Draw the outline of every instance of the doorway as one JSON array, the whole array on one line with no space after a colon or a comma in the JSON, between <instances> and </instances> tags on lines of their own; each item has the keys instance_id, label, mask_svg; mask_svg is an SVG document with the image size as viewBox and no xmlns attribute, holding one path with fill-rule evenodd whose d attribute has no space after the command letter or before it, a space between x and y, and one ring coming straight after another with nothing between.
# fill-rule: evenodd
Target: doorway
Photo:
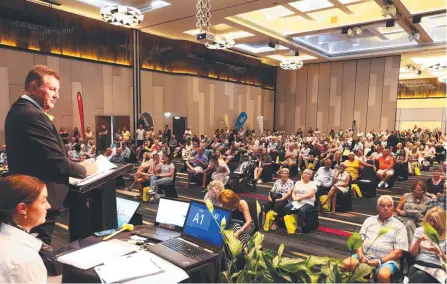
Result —
<instances>
[{"instance_id":1,"label":"doorway","mask_svg":"<svg viewBox=\"0 0 447 284\"><path fill-rule=\"evenodd\" d=\"M183 142L183 136L185 132L186 128L186 117L174 117L173 120L173 134L175 135L176 139L179 143Z\"/></svg>"}]
</instances>

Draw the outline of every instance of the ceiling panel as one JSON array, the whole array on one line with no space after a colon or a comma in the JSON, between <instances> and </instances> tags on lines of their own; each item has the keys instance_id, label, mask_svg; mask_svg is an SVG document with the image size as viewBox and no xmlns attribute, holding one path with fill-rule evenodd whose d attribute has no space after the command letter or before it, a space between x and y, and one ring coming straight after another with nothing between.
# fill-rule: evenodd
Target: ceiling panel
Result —
<instances>
[{"instance_id":1,"label":"ceiling panel","mask_svg":"<svg viewBox=\"0 0 447 284\"><path fill-rule=\"evenodd\" d=\"M317 10L334 6L334 4L327 0L300 0L302 1L298 1L290 3L288 4L299 10L303 12L307 12L315 10Z\"/></svg>"},{"instance_id":2,"label":"ceiling panel","mask_svg":"<svg viewBox=\"0 0 447 284\"><path fill-rule=\"evenodd\" d=\"M440 10L445 9L447 8L446 1L444 0L400 0L412 14L417 14L425 12Z\"/></svg>"}]
</instances>

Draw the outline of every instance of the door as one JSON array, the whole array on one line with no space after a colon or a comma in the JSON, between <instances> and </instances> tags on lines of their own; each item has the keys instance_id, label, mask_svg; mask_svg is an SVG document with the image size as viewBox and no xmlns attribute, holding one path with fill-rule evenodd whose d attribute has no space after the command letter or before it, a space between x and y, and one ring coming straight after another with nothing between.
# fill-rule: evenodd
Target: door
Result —
<instances>
[{"instance_id":1,"label":"door","mask_svg":"<svg viewBox=\"0 0 447 284\"><path fill-rule=\"evenodd\" d=\"M173 120L173 134L175 135L176 139L179 143L183 141L183 136L185 132L186 128L186 117L174 117Z\"/></svg>"},{"instance_id":2,"label":"door","mask_svg":"<svg viewBox=\"0 0 447 284\"><path fill-rule=\"evenodd\" d=\"M125 126L127 130L130 131L130 116L113 116L113 134L117 133L118 130L122 131L122 130ZM131 133L131 138L129 139L133 140L133 133Z\"/></svg>"}]
</instances>

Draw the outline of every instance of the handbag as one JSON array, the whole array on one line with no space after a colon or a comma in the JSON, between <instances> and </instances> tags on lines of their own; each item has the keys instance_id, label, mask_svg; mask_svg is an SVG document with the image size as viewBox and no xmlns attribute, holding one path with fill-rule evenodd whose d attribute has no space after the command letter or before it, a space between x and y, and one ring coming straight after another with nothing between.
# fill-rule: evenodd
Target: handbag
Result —
<instances>
[{"instance_id":1,"label":"handbag","mask_svg":"<svg viewBox=\"0 0 447 284\"><path fill-rule=\"evenodd\" d=\"M325 204L322 207L322 208L325 212L329 212L330 210L330 206L329 202ZM320 204L321 204L326 200L328 196L326 195L321 195L319 198Z\"/></svg>"},{"instance_id":2,"label":"handbag","mask_svg":"<svg viewBox=\"0 0 447 284\"><path fill-rule=\"evenodd\" d=\"M359 186L356 184L352 184L351 187L356 191L357 195L357 196L361 198L362 197L362 193Z\"/></svg>"},{"instance_id":3,"label":"handbag","mask_svg":"<svg viewBox=\"0 0 447 284\"><path fill-rule=\"evenodd\" d=\"M419 169L419 164L416 164L414 167L414 171L415 175L420 176L421 174L420 167Z\"/></svg>"},{"instance_id":4,"label":"handbag","mask_svg":"<svg viewBox=\"0 0 447 284\"><path fill-rule=\"evenodd\" d=\"M275 211L271 210L270 211L266 213L265 217L264 226L264 231L269 231L270 228L274 219L277 214Z\"/></svg>"},{"instance_id":5,"label":"handbag","mask_svg":"<svg viewBox=\"0 0 447 284\"><path fill-rule=\"evenodd\" d=\"M298 216L296 215L287 215L285 216L284 217L284 221L286 228L288 234L294 234L297 228Z\"/></svg>"}]
</instances>

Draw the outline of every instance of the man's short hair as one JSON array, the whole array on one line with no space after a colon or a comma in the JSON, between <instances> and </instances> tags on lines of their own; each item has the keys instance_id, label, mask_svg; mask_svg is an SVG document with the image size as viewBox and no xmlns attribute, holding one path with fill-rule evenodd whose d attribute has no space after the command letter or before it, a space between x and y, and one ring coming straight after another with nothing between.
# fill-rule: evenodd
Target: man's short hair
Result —
<instances>
[{"instance_id":1,"label":"man's short hair","mask_svg":"<svg viewBox=\"0 0 447 284\"><path fill-rule=\"evenodd\" d=\"M27 90L28 89L31 82L36 81L39 87L43 85L43 77L46 76L54 76L57 80L61 80L59 73L47 66L43 65L35 65L28 73L26 78L25 81L25 90Z\"/></svg>"},{"instance_id":2,"label":"man's short hair","mask_svg":"<svg viewBox=\"0 0 447 284\"><path fill-rule=\"evenodd\" d=\"M384 200L388 200L392 202L394 206L394 201L392 197L389 195L383 195L379 197L377 201L377 206Z\"/></svg>"}]
</instances>

